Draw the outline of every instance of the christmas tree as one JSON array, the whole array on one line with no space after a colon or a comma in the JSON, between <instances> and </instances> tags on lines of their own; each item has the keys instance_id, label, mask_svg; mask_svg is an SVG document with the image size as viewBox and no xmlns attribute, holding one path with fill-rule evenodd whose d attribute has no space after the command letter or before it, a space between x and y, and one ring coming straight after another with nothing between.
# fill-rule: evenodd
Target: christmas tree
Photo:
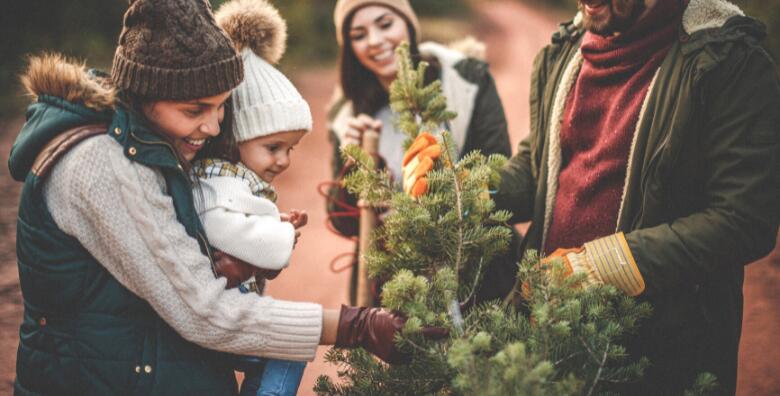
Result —
<instances>
[{"instance_id":1,"label":"christmas tree","mask_svg":"<svg viewBox=\"0 0 780 396\"><path fill-rule=\"evenodd\" d=\"M611 287L582 288L583 276L564 276L561 262L543 266L535 252L526 253L518 274L526 280L529 292L522 307L505 306L500 301L473 307L463 316L460 307L469 306L488 262L507 248L511 234L507 223L511 213L496 210L489 193L498 183L498 171L507 159L497 155L486 157L475 151L458 160L454 142L446 131L437 135L442 151L427 179L427 193L417 196L395 191L388 173L374 170L374 159L355 146L344 148L343 155L355 168L345 179L345 186L371 206L390 208L383 225L373 234L371 250L365 253L371 276L387 279L381 295L382 307L404 313L408 318L403 333L396 340L397 346L411 357L410 364L386 365L362 350L329 350L326 360L339 366L338 380L320 376L314 391L322 395L566 395L603 393L619 383L639 379L646 361L631 362L620 341L636 330L638 321L650 313L647 304L638 304ZM399 74L390 91L391 106L400 117L399 127L408 135L407 146L420 134L435 131L456 115L449 113L438 81L426 86L423 79L427 65L424 61L414 67L405 44L398 48ZM423 326L440 326L450 329L450 338L435 341L424 339L419 332Z\"/></svg>"}]
</instances>

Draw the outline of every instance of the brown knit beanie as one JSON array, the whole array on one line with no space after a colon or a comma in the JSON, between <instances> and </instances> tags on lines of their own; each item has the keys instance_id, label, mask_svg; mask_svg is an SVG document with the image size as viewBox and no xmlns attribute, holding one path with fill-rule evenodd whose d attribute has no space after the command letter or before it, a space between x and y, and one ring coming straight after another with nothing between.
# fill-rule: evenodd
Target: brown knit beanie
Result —
<instances>
[{"instance_id":1,"label":"brown knit beanie","mask_svg":"<svg viewBox=\"0 0 780 396\"><path fill-rule=\"evenodd\" d=\"M207 0L129 0L130 6L124 16L123 27L113 61L112 78L117 88L126 90L147 99L156 100L183 100L207 97L230 91L243 80L243 68L241 59L226 34L217 26L209 4Z\"/></svg>"},{"instance_id":2,"label":"brown knit beanie","mask_svg":"<svg viewBox=\"0 0 780 396\"><path fill-rule=\"evenodd\" d=\"M344 39L342 30L344 21L355 11L359 8L369 5L381 5L390 8L405 18L410 23L418 41L421 33L420 25L417 17L408 0L338 0L334 12L334 21L336 29L337 40L340 46L343 46Z\"/></svg>"}]
</instances>

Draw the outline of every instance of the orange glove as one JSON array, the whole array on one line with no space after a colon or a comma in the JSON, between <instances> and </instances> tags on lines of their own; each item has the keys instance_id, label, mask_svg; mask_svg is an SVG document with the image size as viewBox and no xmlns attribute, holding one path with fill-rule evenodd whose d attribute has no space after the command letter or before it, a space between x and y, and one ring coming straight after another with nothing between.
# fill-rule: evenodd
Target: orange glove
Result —
<instances>
[{"instance_id":1,"label":"orange glove","mask_svg":"<svg viewBox=\"0 0 780 396\"><path fill-rule=\"evenodd\" d=\"M586 277L583 281L584 286L607 284L614 286L629 296L636 296L642 293L645 288L644 280L634 259L623 233L618 233L585 243L583 247L575 249L558 249L540 262L542 268L549 271L551 260L561 259L564 264L564 271L563 276L567 277L575 273L585 273ZM526 280L521 286L522 295L527 299L532 291Z\"/></svg>"},{"instance_id":2,"label":"orange glove","mask_svg":"<svg viewBox=\"0 0 780 396\"><path fill-rule=\"evenodd\" d=\"M433 168L434 162L441 154L441 147L434 136L426 132L421 132L405 153L402 164L403 176L403 185L404 191L414 197L418 197L425 194L428 190L427 175Z\"/></svg>"},{"instance_id":3,"label":"orange glove","mask_svg":"<svg viewBox=\"0 0 780 396\"><path fill-rule=\"evenodd\" d=\"M549 275L549 272L552 268L553 261L560 260L564 263L563 274L562 274L564 278L571 276L574 272L571 262L567 256L569 253L580 253L584 251L584 248L571 248L567 249L563 248L559 248L552 253L541 260L539 264ZM529 299L532 291L527 279L522 283L521 288L522 294L524 298Z\"/></svg>"}]
</instances>

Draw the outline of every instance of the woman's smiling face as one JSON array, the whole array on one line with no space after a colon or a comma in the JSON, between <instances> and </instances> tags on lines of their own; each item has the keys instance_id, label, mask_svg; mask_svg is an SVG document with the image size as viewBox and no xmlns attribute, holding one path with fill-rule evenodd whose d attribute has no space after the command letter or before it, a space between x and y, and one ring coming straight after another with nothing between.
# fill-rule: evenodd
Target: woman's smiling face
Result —
<instances>
[{"instance_id":1,"label":"woman's smiling face","mask_svg":"<svg viewBox=\"0 0 780 396\"><path fill-rule=\"evenodd\" d=\"M395 49L402 42L410 40L409 29L405 20L391 9L380 5L370 5L358 9L353 15L348 35L348 40L355 55L359 62L374 74L386 88L396 77L397 71Z\"/></svg>"},{"instance_id":2,"label":"woman's smiling face","mask_svg":"<svg viewBox=\"0 0 780 396\"><path fill-rule=\"evenodd\" d=\"M188 161L192 160L200 149L204 147L207 139L218 136L220 132L220 124L224 118L225 104L231 93L226 92L215 96L185 101L173 101L167 100L151 102L144 104L142 109L144 114L154 125L159 133L163 134L170 141L181 156Z\"/></svg>"}]
</instances>

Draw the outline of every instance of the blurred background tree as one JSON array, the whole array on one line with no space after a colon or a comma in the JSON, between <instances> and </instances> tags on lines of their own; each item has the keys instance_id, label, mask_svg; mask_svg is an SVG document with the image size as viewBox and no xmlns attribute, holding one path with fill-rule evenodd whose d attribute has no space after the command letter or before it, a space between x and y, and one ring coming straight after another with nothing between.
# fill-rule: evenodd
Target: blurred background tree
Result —
<instances>
[{"instance_id":1,"label":"blurred background tree","mask_svg":"<svg viewBox=\"0 0 780 396\"><path fill-rule=\"evenodd\" d=\"M20 96L21 92L17 77L25 62L24 55L47 50L61 52L69 56L84 60L91 66L109 70L113 53L121 27L122 16L127 7L127 2L120 0L89 0L67 1L47 0L5 1L0 16L0 108L0 117L18 114L25 101ZM288 52L281 66L315 64L332 61L336 56L338 50L333 30L332 13L337 0L272 0L287 20L289 29ZM465 16L470 8L465 0L414 0L414 5L420 16ZM225 0L211 0L215 10Z\"/></svg>"},{"instance_id":2,"label":"blurred background tree","mask_svg":"<svg viewBox=\"0 0 780 396\"><path fill-rule=\"evenodd\" d=\"M46 50L57 51L76 58L83 59L91 66L109 70L127 1L120 0L76 0L67 1L47 0L5 1L0 16L0 108L0 117L19 114L24 103L16 76L24 64L24 55ZM272 0L288 21L290 38L288 53L283 62L282 68L296 67L333 62L337 53L337 47L333 32L332 11L336 0ZM776 60L780 58L780 0L732 0L750 14L762 20L770 28L766 45ZM414 7L423 18L468 18L471 5L485 0L413 0ZM572 12L576 9L576 0L517 0L531 2ZM425 23L429 28L424 34L429 37L444 33L437 31L435 24ZM225 0L211 0L213 6L217 7Z\"/></svg>"}]
</instances>

